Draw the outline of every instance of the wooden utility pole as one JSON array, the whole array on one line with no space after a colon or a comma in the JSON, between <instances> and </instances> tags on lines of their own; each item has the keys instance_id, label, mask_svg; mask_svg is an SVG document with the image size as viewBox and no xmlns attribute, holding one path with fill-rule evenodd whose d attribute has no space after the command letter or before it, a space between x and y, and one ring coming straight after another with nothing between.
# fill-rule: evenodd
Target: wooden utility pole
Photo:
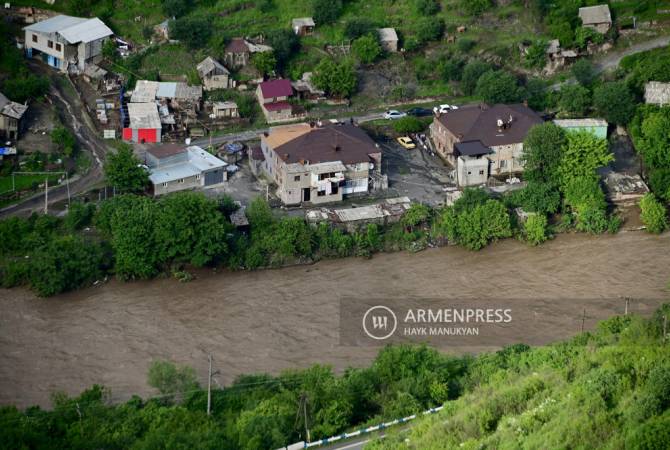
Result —
<instances>
[{"instance_id":1,"label":"wooden utility pole","mask_svg":"<svg viewBox=\"0 0 670 450\"><path fill-rule=\"evenodd\" d=\"M300 393L299 401L299 405L296 417L296 425L298 424L302 414L302 419L304 420L304 424L306 437L306 442L311 442L311 438L309 428L308 429L307 406L308 398L306 393Z\"/></svg>"},{"instance_id":2,"label":"wooden utility pole","mask_svg":"<svg viewBox=\"0 0 670 450\"><path fill-rule=\"evenodd\" d=\"M628 297L626 297L625 300L625 315L628 315L629 305L630 298Z\"/></svg>"}]
</instances>

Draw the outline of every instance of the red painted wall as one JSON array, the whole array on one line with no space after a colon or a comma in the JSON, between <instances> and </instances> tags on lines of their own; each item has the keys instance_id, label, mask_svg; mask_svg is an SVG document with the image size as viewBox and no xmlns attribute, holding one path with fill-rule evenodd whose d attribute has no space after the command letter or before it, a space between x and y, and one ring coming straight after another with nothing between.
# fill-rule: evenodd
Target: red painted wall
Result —
<instances>
[{"instance_id":1,"label":"red painted wall","mask_svg":"<svg viewBox=\"0 0 670 450\"><path fill-rule=\"evenodd\" d=\"M129 141L132 140L132 129L128 128L123 128L122 135L123 140Z\"/></svg>"},{"instance_id":2,"label":"red painted wall","mask_svg":"<svg viewBox=\"0 0 670 450\"><path fill-rule=\"evenodd\" d=\"M138 138L139 142L156 143L157 141L157 134L155 129L139 129L138 132Z\"/></svg>"}]
</instances>

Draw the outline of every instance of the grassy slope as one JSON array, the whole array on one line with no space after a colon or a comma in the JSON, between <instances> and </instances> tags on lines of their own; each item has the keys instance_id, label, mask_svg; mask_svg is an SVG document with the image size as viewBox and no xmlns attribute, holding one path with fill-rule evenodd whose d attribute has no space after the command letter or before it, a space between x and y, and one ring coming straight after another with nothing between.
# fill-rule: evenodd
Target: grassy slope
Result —
<instances>
[{"instance_id":1,"label":"grassy slope","mask_svg":"<svg viewBox=\"0 0 670 450\"><path fill-rule=\"evenodd\" d=\"M366 447L379 450L397 448L423 449L536 448L666 448L670 443L670 374L670 344L659 339L662 320L657 316L651 334L643 319L616 317L601 324L597 332L576 337L572 341L526 351L516 355L485 355L478 360L479 374L475 373L469 394L445 405L445 410L436 416L422 420L405 433L398 433ZM661 446L644 446L645 439L657 439ZM666 430L665 434L651 427L655 425ZM502 359L505 369L498 369ZM670 311L666 304L666 314Z\"/></svg>"}]
</instances>

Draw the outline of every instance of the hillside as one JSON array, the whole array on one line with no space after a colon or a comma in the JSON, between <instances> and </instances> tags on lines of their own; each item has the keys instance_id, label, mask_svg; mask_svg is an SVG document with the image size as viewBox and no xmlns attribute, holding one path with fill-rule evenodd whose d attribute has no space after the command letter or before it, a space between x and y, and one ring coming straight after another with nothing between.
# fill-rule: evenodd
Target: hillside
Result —
<instances>
[{"instance_id":1,"label":"hillside","mask_svg":"<svg viewBox=\"0 0 670 450\"><path fill-rule=\"evenodd\" d=\"M658 313L653 320L647 322L631 317L616 317L600 324L597 332L579 336L570 341L542 348L513 347L498 353L479 357L470 369L468 393L455 401L447 402L442 412L413 426L409 432L396 433L367 447L374 450L404 448L415 449L558 448L661 449L670 446L670 345L658 337L663 323Z\"/></svg>"}]
</instances>

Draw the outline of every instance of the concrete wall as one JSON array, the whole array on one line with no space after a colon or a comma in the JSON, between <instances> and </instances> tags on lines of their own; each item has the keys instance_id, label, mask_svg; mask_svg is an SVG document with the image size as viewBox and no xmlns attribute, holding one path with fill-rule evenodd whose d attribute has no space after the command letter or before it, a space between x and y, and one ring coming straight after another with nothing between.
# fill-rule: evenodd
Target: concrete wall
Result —
<instances>
[{"instance_id":1,"label":"concrete wall","mask_svg":"<svg viewBox=\"0 0 670 450\"><path fill-rule=\"evenodd\" d=\"M489 159L492 161L491 168L491 175L504 175L510 173L515 173L522 172L524 168L522 163L523 143L518 143L509 145L492 147L493 153L489 155Z\"/></svg>"},{"instance_id":2,"label":"concrete wall","mask_svg":"<svg viewBox=\"0 0 670 450\"><path fill-rule=\"evenodd\" d=\"M434 144L435 149L439 156L453 166L456 166L456 159L453 153L453 145L459 141L455 135L454 135L435 117L430 127L430 134Z\"/></svg>"},{"instance_id":3,"label":"concrete wall","mask_svg":"<svg viewBox=\"0 0 670 450\"><path fill-rule=\"evenodd\" d=\"M193 176L191 177L184 178L182 182L179 182L179 180L172 181L165 183L158 184L154 184L154 196L162 195L187 189L191 189L196 188L202 186L203 180L203 176Z\"/></svg>"},{"instance_id":4,"label":"concrete wall","mask_svg":"<svg viewBox=\"0 0 670 450\"><path fill-rule=\"evenodd\" d=\"M20 121L16 119L2 115L0 115L0 136L3 140L7 140L14 141L18 140L18 136L20 131ZM0 144L4 144L4 142L0 143Z\"/></svg>"},{"instance_id":5,"label":"concrete wall","mask_svg":"<svg viewBox=\"0 0 670 450\"><path fill-rule=\"evenodd\" d=\"M77 45L70 45L56 33L38 33L27 30L25 32L25 45L26 50L37 50L42 53L52 56L60 61L58 69L66 73L70 61L76 60L78 69L83 71L87 64L97 63L101 58L103 43L109 38L104 38L87 43L81 43ZM37 36L37 42L33 42L33 36ZM49 41L52 41L52 48L49 47ZM57 44L60 44L60 50L57 50Z\"/></svg>"},{"instance_id":6,"label":"concrete wall","mask_svg":"<svg viewBox=\"0 0 670 450\"><path fill-rule=\"evenodd\" d=\"M490 161L484 156L479 158L473 157L462 156L457 159L457 182L459 187L482 185L486 183L489 175L489 167Z\"/></svg>"}]
</instances>

